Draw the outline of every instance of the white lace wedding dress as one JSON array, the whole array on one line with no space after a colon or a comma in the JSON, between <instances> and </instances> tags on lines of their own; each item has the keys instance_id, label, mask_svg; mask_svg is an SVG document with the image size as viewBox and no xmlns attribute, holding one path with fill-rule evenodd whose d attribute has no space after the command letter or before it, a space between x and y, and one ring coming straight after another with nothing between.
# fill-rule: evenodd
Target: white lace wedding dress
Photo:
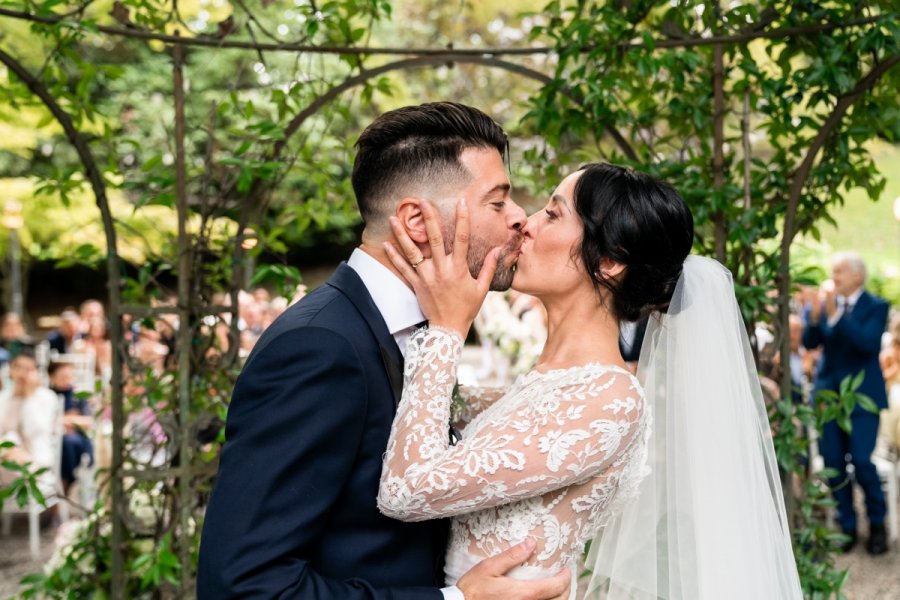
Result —
<instances>
[{"instance_id":1,"label":"white lace wedding dress","mask_svg":"<svg viewBox=\"0 0 900 600\"><path fill-rule=\"evenodd\" d=\"M538 544L532 558L509 574L518 579L534 579L553 575L565 566L572 567L587 542L633 494L649 469L645 463L650 420L642 388L633 375L616 366L593 364L544 372L532 371L518 378L508 390L486 390L468 394L471 406L484 407L463 430L462 441L451 447L448 437L451 397L463 341L456 333L434 328L416 331L408 344L402 400L389 438L377 504L386 515L406 521L453 517L445 570L447 584L453 584L476 563L530 537Z\"/></svg>"}]
</instances>

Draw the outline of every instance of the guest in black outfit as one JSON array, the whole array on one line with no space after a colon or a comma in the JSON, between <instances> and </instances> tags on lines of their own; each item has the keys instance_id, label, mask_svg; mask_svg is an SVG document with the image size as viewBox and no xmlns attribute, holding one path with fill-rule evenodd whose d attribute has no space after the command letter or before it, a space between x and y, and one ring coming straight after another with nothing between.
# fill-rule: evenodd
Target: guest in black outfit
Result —
<instances>
[{"instance_id":1,"label":"guest in black outfit","mask_svg":"<svg viewBox=\"0 0 900 600\"><path fill-rule=\"evenodd\" d=\"M56 354L65 354L71 352L73 343L82 336L82 324L79 315L74 310L68 309L62 312L60 316L62 322L59 328L53 331L48 335L47 340L51 351L55 351Z\"/></svg>"},{"instance_id":2,"label":"guest in black outfit","mask_svg":"<svg viewBox=\"0 0 900 600\"><path fill-rule=\"evenodd\" d=\"M619 349L624 361L627 363L632 372L636 372L637 365L640 355L641 348L648 323L648 317L644 317L637 322L622 322L620 326Z\"/></svg>"}]
</instances>

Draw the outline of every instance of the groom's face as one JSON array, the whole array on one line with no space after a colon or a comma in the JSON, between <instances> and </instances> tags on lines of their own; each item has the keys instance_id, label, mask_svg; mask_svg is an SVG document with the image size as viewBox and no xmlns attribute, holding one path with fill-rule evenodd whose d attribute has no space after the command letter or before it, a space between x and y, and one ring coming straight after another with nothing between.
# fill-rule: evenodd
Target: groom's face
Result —
<instances>
[{"instance_id":1,"label":"groom's face","mask_svg":"<svg viewBox=\"0 0 900 600\"><path fill-rule=\"evenodd\" d=\"M522 240L521 231L526 220L526 213L510 198L511 187L501 155L494 149L468 148L460 156L460 162L471 174L472 178L456 197L464 198L469 209L470 223L470 240L468 258L469 269L473 276L477 276L488 253L497 246L502 248L498 267L491 285L491 290L500 291L508 289L512 282L515 266ZM444 210L444 237L447 242L452 243L455 226L453 210L448 214Z\"/></svg>"}]
</instances>

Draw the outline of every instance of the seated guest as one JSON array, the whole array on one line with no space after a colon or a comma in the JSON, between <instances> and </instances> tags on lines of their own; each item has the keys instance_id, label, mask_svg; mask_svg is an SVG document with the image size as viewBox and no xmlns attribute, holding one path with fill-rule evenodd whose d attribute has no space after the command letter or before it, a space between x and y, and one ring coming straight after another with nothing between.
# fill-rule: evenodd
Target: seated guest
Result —
<instances>
[{"instance_id":1,"label":"seated guest","mask_svg":"<svg viewBox=\"0 0 900 600\"><path fill-rule=\"evenodd\" d=\"M47 339L51 352L55 351L58 354L65 354L71 352L75 343L82 335L82 326L80 317L74 310L68 309L62 312L60 316L61 320L60 327L49 334Z\"/></svg>"},{"instance_id":2,"label":"seated guest","mask_svg":"<svg viewBox=\"0 0 900 600\"><path fill-rule=\"evenodd\" d=\"M880 432L895 448L900 449L900 315L895 315L890 322L888 340L887 344L880 354L880 364L885 381L886 389L888 396L888 409L881 412Z\"/></svg>"},{"instance_id":3,"label":"seated guest","mask_svg":"<svg viewBox=\"0 0 900 600\"><path fill-rule=\"evenodd\" d=\"M108 381L108 377L111 372L112 364L112 345L108 335L107 325L105 320L101 318L95 318L88 322L82 338L74 345L73 350L76 352L89 354L94 357L95 372L104 382Z\"/></svg>"},{"instance_id":4,"label":"seated guest","mask_svg":"<svg viewBox=\"0 0 900 600\"><path fill-rule=\"evenodd\" d=\"M808 350L802 345L803 327L802 317L792 313L789 317L789 340L791 353L789 364L792 386L792 398L795 403L801 403L805 401L805 391L808 384L812 379L816 364L816 350Z\"/></svg>"},{"instance_id":5,"label":"seated guest","mask_svg":"<svg viewBox=\"0 0 900 600\"><path fill-rule=\"evenodd\" d=\"M64 413L63 417L64 433L62 442L61 475L64 490L67 494L72 483L76 480L75 470L81 463L83 456L88 456L89 464L93 464L93 447L90 439L86 432L92 428L93 421L89 404L87 399L76 396L74 392L74 367L71 363L53 362L48 366L49 385L51 390L64 400Z\"/></svg>"},{"instance_id":6,"label":"seated guest","mask_svg":"<svg viewBox=\"0 0 900 600\"><path fill-rule=\"evenodd\" d=\"M26 337L26 332L21 317L17 313L9 312L4 314L0 323L0 346L9 350L9 343L18 340Z\"/></svg>"},{"instance_id":7,"label":"seated guest","mask_svg":"<svg viewBox=\"0 0 900 600\"><path fill-rule=\"evenodd\" d=\"M11 312L7 312L0 320L0 366L6 365L11 358L27 341L27 337L21 317L17 313ZM0 389L2 389L4 382L0 376Z\"/></svg>"},{"instance_id":8,"label":"seated guest","mask_svg":"<svg viewBox=\"0 0 900 600\"><path fill-rule=\"evenodd\" d=\"M55 440L59 419L58 398L50 390L40 387L37 362L31 349L23 348L12 360L10 366L11 385L0 392L0 441L11 441L16 445L2 453L2 459L22 464L31 463L32 470L47 467L47 471L38 478L38 485L45 496L52 496L55 490L54 472L59 459ZM0 468L0 487L19 477L18 473Z\"/></svg>"},{"instance_id":9,"label":"seated guest","mask_svg":"<svg viewBox=\"0 0 900 600\"><path fill-rule=\"evenodd\" d=\"M888 342L880 354L880 364L888 392L895 385L900 385L900 313L891 319L889 330Z\"/></svg>"},{"instance_id":10,"label":"seated guest","mask_svg":"<svg viewBox=\"0 0 900 600\"><path fill-rule=\"evenodd\" d=\"M79 319L81 323L81 334L87 334L91 323L97 321L106 322L105 310L103 304L99 300L93 299L88 299L81 303L79 307Z\"/></svg>"},{"instance_id":11,"label":"seated guest","mask_svg":"<svg viewBox=\"0 0 900 600\"><path fill-rule=\"evenodd\" d=\"M156 322L152 328L145 323L139 324L137 339L130 350L132 357L142 366L152 368L154 373L160 374L165 371L167 357L170 352L169 346L163 341L165 339L159 330L165 326L162 322Z\"/></svg>"}]
</instances>

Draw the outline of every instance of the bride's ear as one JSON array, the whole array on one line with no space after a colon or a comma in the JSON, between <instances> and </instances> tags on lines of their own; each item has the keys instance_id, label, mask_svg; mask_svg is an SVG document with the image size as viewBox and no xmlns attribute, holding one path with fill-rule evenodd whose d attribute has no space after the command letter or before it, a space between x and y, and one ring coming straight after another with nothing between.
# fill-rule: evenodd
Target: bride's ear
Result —
<instances>
[{"instance_id":1,"label":"bride's ear","mask_svg":"<svg viewBox=\"0 0 900 600\"><path fill-rule=\"evenodd\" d=\"M428 240L425 225L424 218L421 208L420 200L415 198L403 198L398 205L395 214L411 239L418 244L427 244Z\"/></svg>"},{"instance_id":2,"label":"bride's ear","mask_svg":"<svg viewBox=\"0 0 900 600\"><path fill-rule=\"evenodd\" d=\"M626 267L624 264L614 261L607 257L602 259L601 259L597 273L602 279L617 279L625 271Z\"/></svg>"}]
</instances>

